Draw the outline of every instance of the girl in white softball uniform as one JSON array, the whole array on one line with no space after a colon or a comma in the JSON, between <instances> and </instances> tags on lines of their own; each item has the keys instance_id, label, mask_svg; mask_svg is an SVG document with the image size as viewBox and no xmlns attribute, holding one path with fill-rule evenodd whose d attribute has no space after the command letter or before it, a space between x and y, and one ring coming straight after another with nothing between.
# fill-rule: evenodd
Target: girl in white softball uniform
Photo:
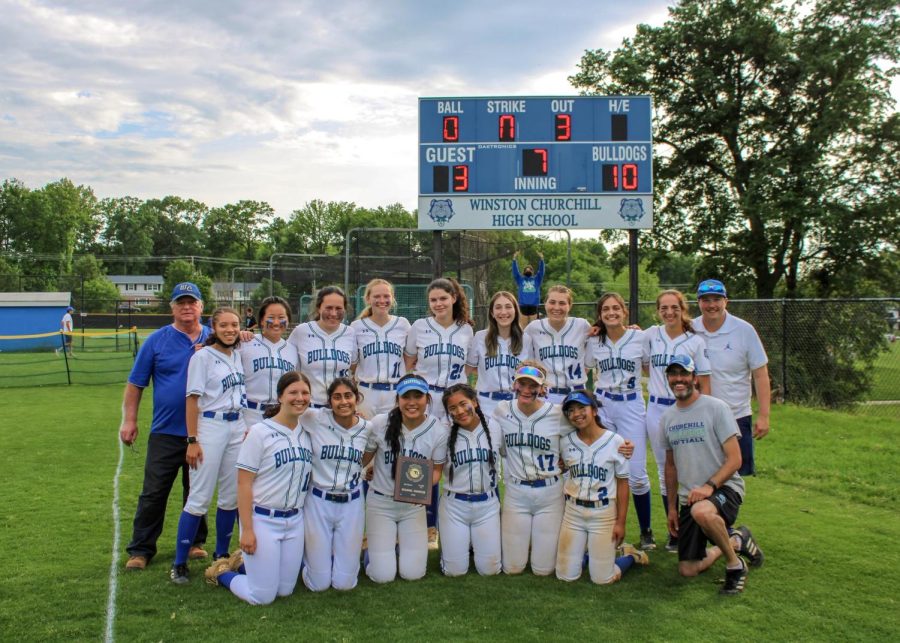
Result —
<instances>
[{"instance_id":1,"label":"girl in white softball uniform","mask_svg":"<svg viewBox=\"0 0 900 643\"><path fill-rule=\"evenodd\" d=\"M521 574L530 558L532 572L537 575L550 575L555 569L558 539L563 510L563 486L560 482L560 437L573 430L563 418L560 408L543 399L546 373L543 366L529 360L518 367L514 381L515 401L500 401L491 420L500 427L506 452L503 463L505 486L501 517L502 567L506 574Z\"/></svg>"},{"instance_id":2,"label":"girl in white softball uniform","mask_svg":"<svg viewBox=\"0 0 900 643\"><path fill-rule=\"evenodd\" d=\"M467 355L466 366L467 374L477 373L477 382L476 386L479 398L479 404L485 416L490 417L494 409L500 401L513 399L512 384L516 369L520 363L529 358L520 323L520 311L515 297L509 292L499 291L492 298L488 306L489 322L488 328L475 333Z\"/></svg>"},{"instance_id":3,"label":"girl in white softball uniform","mask_svg":"<svg viewBox=\"0 0 900 643\"><path fill-rule=\"evenodd\" d=\"M228 557L231 537L237 515L237 477L235 465L245 431L242 414L246 399L243 366L234 349L239 343L240 318L236 310L220 307L211 316L212 333L203 348L193 354L189 363L186 390L187 463L190 468L190 492L179 520L176 544L176 554L170 577L175 584L188 583L187 558L201 519L206 514L215 491L218 486L217 502L215 558Z\"/></svg>"},{"instance_id":4,"label":"girl in white softball uniform","mask_svg":"<svg viewBox=\"0 0 900 643\"><path fill-rule=\"evenodd\" d=\"M603 426L632 441L635 446L634 454L628 462L629 472L629 484L641 532L641 549L655 549L651 526L650 482L646 466L647 443L647 430L641 380L644 342L644 331L626 328L628 309L623 298L617 293L606 293L598 300L596 325L600 330L599 335L588 339L586 365L595 369L595 396L600 405L599 414Z\"/></svg>"},{"instance_id":5,"label":"girl in white softball uniform","mask_svg":"<svg viewBox=\"0 0 900 643\"><path fill-rule=\"evenodd\" d=\"M353 589L357 584L365 519L364 499L362 495L362 463L372 423L357 416L358 388L349 378L337 378L328 386L329 409L310 409L301 419L301 423L311 437L313 456L313 475L311 491L305 505L305 566L302 573L304 583L311 591L322 591L332 587L339 590Z\"/></svg>"},{"instance_id":6,"label":"girl in white softball uniform","mask_svg":"<svg viewBox=\"0 0 900 643\"><path fill-rule=\"evenodd\" d=\"M566 286L556 285L549 289L545 302L546 318L531 322L525 329L525 344L531 358L541 363L547 370L547 394L550 401L558 405L571 390L584 389L587 376L585 364L586 341L591 331L591 326L585 319L569 317L572 301L571 291Z\"/></svg>"},{"instance_id":7,"label":"girl in white softball uniform","mask_svg":"<svg viewBox=\"0 0 900 643\"><path fill-rule=\"evenodd\" d=\"M277 403L277 383L284 373L296 370L298 363L297 348L282 337L291 320L290 306L283 298L273 296L263 300L259 309L258 319L262 334L254 336L251 340L242 342L238 350L242 362L246 380L247 408L243 413L247 429L261 421L267 408Z\"/></svg>"},{"instance_id":8,"label":"girl in white softball uniform","mask_svg":"<svg viewBox=\"0 0 900 643\"><path fill-rule=\"evenodd\" d=\"M676 402L666 378L665 370L674 355L681 354L691 356L696 366L696 373L699 377L701 393L710 394L709 378L711 370L703 338L694 333L687 302L683 294L676 290L664 290L657 298L657 315L663 323L647 330L644 335L643 362L649 373L648 391L649 395L646 417L647 431L657 465L662 500L668 514L668 505L665 475L666 444L661 424L662 414ZM676 542L671 537L667 548L672 549Z\"/></svg>"},{"instance_id":9,"label":"girl in white softball uniform","mask_svg":"<svg viewBox=\"0 0 900 643\"><path fill-rule=\"evenodd\" d=\"M392 582L399 571L401 578L413 580L423 577L427 571L428 539L425 509L423 505L398 502L393 499L397 456L403 456L434 461L433 483L439 480L447 455L448 428L439 419L426 412L431 402L427 381L411 373L400 379L397 389L397 406L388 414L375 417L362 466L374 461L374 476L370 484L366 504L366 527L368 543L368 562L365 573L376 583Z\"/></svg>"},{"instance_id":10,"label":"girl in white softball uniform","mask_svg":"<svg viewBox=\"0 0 900 643\"><path fill-rule=\"evenodd\" d=\"M396 396L396 384L406 371L403 354L410 325L406 318L391 315L390 310L395 304L393 287L387 280L373 279L366 287L364 294L365 308L357 320L351 323L356 338L357 356L355 372L363 397L359 405L359 412L365 417L370 419L380 414L389 412L394 407Z\"/></svg>"},{"instance_id":11,"label":"girl in white softball uniform","mask_svg":"<svg viewBox=\"0 0 900 643\"><path fill-rule=\"evenodd\" d=\"M319 289L316 296L314 321L299 324L292 332L288 340L298 351L298 369L310 379L312 391L311 407L316 408L326 407L327 402L327 387L336 377L349 377L351 367L356 361L356 345L353 328L343 323L347 304L347 298L341 289L335 286L329 286Z\"/></svg>"},{"instance_id":12,"label":"girl in white softball uniform","mask_svg":"<svg viewBox=\"0 0 900 643\"><path fill-rule=\"evenodd\" d=\"M304 553L304 517L303 508L310 482L313 457L310 438L299 423L300 416L308 409L310 396L309 382L305 375L292 370L281 377L276 386L277 404L267 410L267 418L251 427L241 448L237 461L240 520L240 549L229 558L216 561L206 570L207 582L225 587L239 598L254 605L271 603L276 597L290 595L295 588Z\"/></svg>"},{"instance_id":13,"label":"girl in white softball uniform","mask_svg":"<svg viewBox=\"0 0 900 643\"><path fill-rule=\"evenodd\" d=\"M623 555L616 559L616 548L623 542L628 505L628 468L625 458L619 451L624 442L621 436L604 428L597 417L597 403L588 391L575 391L568 395L562 404L563 412L575 430L561 439L562 456L567 467L565 477L565 510L562 522L556 566L556 577L562 580L573 581L581 577L584 555L587 550L590 579L597 584L615 583L636 562L645 566L649 561L647 554L628 545L623 547Z\"/></svg>"},{"instance_id":14,"label":"girl in white softball uniform","mask_svg":"<svg viewBox=\"0 0 900 643\"><path fill-rule=\"evenodd\" d=\"M439 397L448 386L466 381L466 355L473 337L472 323L470 319L468 301L461 287L455 280L440 278L432 281L427 288L427 296L432 316L414 321L408 334L405 352L406 369L425 379L433 393ZM439 537L437 524L439 497L436 479L432 494L432 502L426 511L429 534L429 549L436 550L439 546ZM430 412L442 421L447 421L443 404L439 402L432 405Z\"/></svg>"},{"instance_id":15,"label":"girl in white softball uniform","mask_svg":"<svg viewBox=\"0 0 900 643\"><path fill-rule=\"evenodd\" d=\"M444 468L443 498L439 509L442 538L441 557L444 575L457 576L468 573L470 546L473 550L476 570L482 575L493 575L501 572L500 508L498 483L500 458L505 452L501 434L498 428L489 424L479 406L479 400L475 390L467 384L456 384L445 390L442 402L452 423L447 445L449 462Z\"/></svg>"}]
</instances>

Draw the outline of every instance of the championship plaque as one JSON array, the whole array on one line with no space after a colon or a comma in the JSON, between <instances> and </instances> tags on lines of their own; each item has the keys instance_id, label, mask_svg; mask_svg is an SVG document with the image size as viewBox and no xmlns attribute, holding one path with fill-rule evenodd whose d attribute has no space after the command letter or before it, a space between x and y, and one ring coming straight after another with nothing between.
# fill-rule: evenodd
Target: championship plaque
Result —
<instances>
[{"instance_id":1,"label":"championship plaque","mask_svg":"<svg viewBox=\"0 0 900 643\"><path fill-rule=\"evenodd\" d=\"M400 502L427 505L431 503L432 491L433 461L402 456L398 456L395 479L394 500Z\"/></svg>"}]
</instances>

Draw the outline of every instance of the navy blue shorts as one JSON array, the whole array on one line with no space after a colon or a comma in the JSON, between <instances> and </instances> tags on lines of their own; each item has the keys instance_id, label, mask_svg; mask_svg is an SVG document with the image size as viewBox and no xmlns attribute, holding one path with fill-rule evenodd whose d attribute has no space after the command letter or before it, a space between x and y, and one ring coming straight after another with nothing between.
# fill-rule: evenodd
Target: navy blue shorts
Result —
<instances>
[{"instance_id":1,"label":"navy blue shorts","mask_svg":"<svg viewBox=\"0 0 900 643\"><path fill-rule=\"evenodd\" d=\"M755 475L754 446L752 416L749 415L738 419L736 421L740 430L739 445L742 458L742 464L738 472L742 476Z\"/></svg>"}]
</instances>

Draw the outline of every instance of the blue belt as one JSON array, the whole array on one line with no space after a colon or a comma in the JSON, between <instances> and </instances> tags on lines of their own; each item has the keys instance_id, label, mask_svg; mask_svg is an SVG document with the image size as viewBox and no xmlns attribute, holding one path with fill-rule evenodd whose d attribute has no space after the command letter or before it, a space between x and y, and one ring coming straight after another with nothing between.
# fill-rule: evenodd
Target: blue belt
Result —
<instances>
[{"instance_id":1,"label":"blue belt","mask_svg":"<svg viewBox=\"0 0 900 643\"><path fill-rule=\"evenodd\" d=\"M327 405L316 404L311 402L309 406L316 409L327 408Z\"/></svg>"},{"instance_id":2,"label":"blue belt","mask_svg":"<svg viewBox=\"0 0 900 643\"><path fill-rule=\"evenodd\" d=\"M356 490L351 493L337 493L327 492L314 487L312 490L313 495L324 499L331 502L340 503L346 503L359 497L360 497L360 491Z\"/></svg>"},{"instance_id":3,"label":"blue belt","mask_svg":"<svg viewBox=\"0 0 900 643\"><path fill-rule=\"evenodd\" d=\"M447 491L447 496L452 497L465 502L480 502L488 500L494 496L494 491L477 494L466 494Z\"/></svg>"},{"instance_id":4,"label":"blue belt","mask_svg":"<svg viewBox=\"0 0 900 643\"><path fill-rule=\"evenodd\" d=\"M366 382L360 381L359 385L363 387L381 391L389 391L396 390L396 384L391 383L371 382Z\"/></svg>"},{"instance_id":5,"label":"blue belt","mask_svg":"<svg viewBox=\"0 0 900 643\"><path fill-rule=\"evenodd\" d=\"M237 421L241 416L240 412L219 412L205 411L202 413L202 417L212 419L220 419L226 421Z\"/></svg>"},{"instance_id":6,"label":"blue belt","mask_svg":"<svg viewBox=\"0 0 900 643\"><path fill-rule=\"evenodd\" d=\"M444 391L446 387L441 387L434 385L430 385L429 383L429 389L438 392L442 392Z\"/></svg>"},{"instance_id":7,"label":"blue belt","mask_svg":"<svg viewBox=\"0 0 900 643\"><path fill-rule=\"evenodd\" d=\"M389 494L385 494L376 490L376 489L370 487L371 491L375 494L380 496L389 497L391 497L387 495Z\"/></svg>"},{"instance_id":8,"label":"blue belt","mask_svg":"<svg viewBox=\"0 0 900 643\"><path fill-rule=\"evenodd\" d=\"M649 399L651 403L656 403L660 405L669 406L675 404L676 400L673 398L656 397L652 395L650 395Z\"/></svg>"},{"instance_id":9,"label":"blue belt","mask_svg":"<svg viewBox=\"0 0 900 643\"><path fill-rule=\"evenodd\" d=\"M596 392L597 396L602 395L602 396L615 401L631 401L637 398L637 392L632 392L624 394L619 394L611 393L607 391L598 389Z\"/></svg>"},{"instance_id":10,"label":"blue belt","mask_svg":"<svg viewBox=\"0 0 900 643\"><path fill-rule=\"evenodd\" d=\"M566 500L573 503L578 506L589 508L594 508L602 506L602 502L598 501L589 501L583 500L567 495L566 496Z\"/></svg>"},{"instance_id":11,"label":"blue belt","mask_svg":"<svg viewBox=\"0 0 900 643\"><path fill-rule=\"evenodd\" d=\"M513 479L516 484L517 484L534 488L546 487L551 485L555 483L559 478L558 476L555 476L551 478L544 478L536 480L523 480Z\"/></svg>"},{"instance_id":12,"label":"blue belt","mask_svg":"<svg viewBox=\"0 0 900 643\"><path fill-rule=\"evenodd\" d=\"M479 396L491 399L492 400L512 400L514 395L510 392L502 391L496 391L494 392L479 392Z\"/></svg>"},{"instance_id":13,"label":"blue belt","mask_svg":"<svg viewBox=\"0 0 900 643\"><path fill-rule=\"evenodd\" d=\"M259 403L252 401L247 400L247 407L254 410L258 409L259 411L264 412L268 409L276 405L278 403Z\"/></svg>"},{"instance_id":14,"label":"blue belt","mask_svg":"<svg viewBox=\"0 0 900 643\"><path fill-rule=\"evenodd\" d=\"M549 388L548 391L550 394L559 395L566 395L574 390L583 390L585 389L584 385L577 385L571 388L564 387L560 388Z\"/></svg>"},{"instance_id":15,"label":"blue belt","mask_svg":"<svg viewBox=\"0 0 900 643\"><path fill-rule=\"evenodd\" d=\"M278 518L287 518L299 514L299 509L295 508L288 510L271 509L261 506L254 506L254 512L261 515Z\"/></svg>"}]
</instances>

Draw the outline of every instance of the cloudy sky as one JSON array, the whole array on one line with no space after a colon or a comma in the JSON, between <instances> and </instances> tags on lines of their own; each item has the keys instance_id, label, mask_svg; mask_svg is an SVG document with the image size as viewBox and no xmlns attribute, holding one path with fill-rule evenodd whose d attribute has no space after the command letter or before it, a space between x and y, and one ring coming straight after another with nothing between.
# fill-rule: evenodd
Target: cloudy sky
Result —
<instances>
[{"instance_id":1,"label":"cloudy sky","mask_svg":"<svg viewBox=\"0 0 900 643\"><path fill-rule=\"evenodd\" d=\"M666 19L666 0L593 0L490 2L486 0L335 0L327 1L149 0L56 2L49 0L0 0L0 180L16 177L34 189L62 177L93 187L99 197L130 195L145 198L173 195L195 198L213 206L245 199L268 201L281 216L313 199L353 201L368 208L399 202L412 210L417 198L417 98L421 96L574 95L568 81L585 49L614 48L641 22L660 24Z\"/></svg>"}]
</instances>

